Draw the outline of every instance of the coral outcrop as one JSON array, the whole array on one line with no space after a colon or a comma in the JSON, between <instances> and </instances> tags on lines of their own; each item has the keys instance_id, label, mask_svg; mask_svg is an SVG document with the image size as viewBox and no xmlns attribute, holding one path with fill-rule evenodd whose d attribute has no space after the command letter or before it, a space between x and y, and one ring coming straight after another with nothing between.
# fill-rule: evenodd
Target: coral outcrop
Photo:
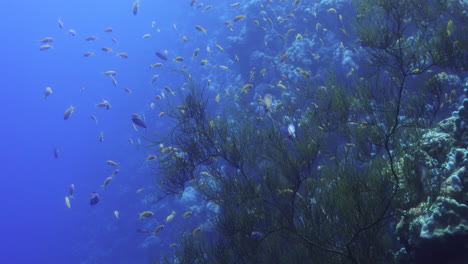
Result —
<instances>
[{"instance_id":1,"label":"coral outcrop","mask_svg":"<svg viewBox=\"0 0 468 264\"><path fill-rule=\"evenodd\" d=\"M468 257L468 152L468 131L467 127L468 117L468 98L466 98L452 117L440 122L436 128L428 132L422 137L420 148L423 166L431 170L425 173L429 179L428 183L433 190L432 201L428 193L427 200L408 210L404 213L396 227L396 234L404 247L398 252L399 262L404 263L467 263ZM468 89L464 89L465 96L468 97Z\"/></svg>"}]
</instances>

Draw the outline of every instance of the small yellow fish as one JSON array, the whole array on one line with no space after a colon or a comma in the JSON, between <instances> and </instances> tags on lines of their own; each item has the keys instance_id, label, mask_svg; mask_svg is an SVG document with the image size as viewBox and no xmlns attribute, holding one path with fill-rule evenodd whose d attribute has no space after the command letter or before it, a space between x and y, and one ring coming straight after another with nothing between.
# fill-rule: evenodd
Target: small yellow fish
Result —
<instances>
[{"instance_id":1,"label":"small yellow fish","mask_svg":"<svg viewBox=\"0 0 468 264\"><path fill-rule=\"evenodd\" d=\"M70 184L69 189L69 197L72 198L74 194L75 187L74 184Z\"/></svg>"},{"instance_id":2,"label":"small yellow fish","mask_svg":"<svg viewBox=\"0 0 468 264\"><path fill-rule=\"evenodd\" d=\"M117 53L116 56L118 56L122 58L128 58L128 54L124 52L119 52L121 53Z\"/></svg>"},{"instance_id":3,"label":"small yellow fish","mask_svg":"<svg viewBox=\"0 0 468 264\"><path fill-rule=\"evenodd\" d=\"M277 87L281 88L282 89L287 89L285 85L284 86L280 80L277 85Z\"/></svg>"},{"instance_id":4,"label":"small yellow fish","mask_svg":"<svg viewBox=\"0 0 468 264\"><path fill-rule=\"evenodd\" d=\"M241 92L246 93L254 86L251 84L247 84L245 85L241 88Z\"/></svg>"},{"instance_id":5,"label":"small yellow fish","mask_svg":"<svg viewBox=\"0 0 468 264\"><path fill-rule=\"evenodd\" d=\"M206 65L208 62L208 60L201 60L201 64L200 62L201 65Z\"/></svg>"},{"instance_id":6,"label":"small yellow fish","mask_svg":"<svg viewBox=\"0 0 468 264\"><path fill-rule=\"evenodd\" d=\"M268 93L264 95L263 100L264 106L264 110L265 112L269 112L270 111L273 100L273 96L270 94Z\"/></svg>"},{"instance_id":7,"label":"small yellow fish","mask_svg":"<svg viewBox=\"0 0 468 264\"><path fill-rule=\"evenodd\" d=\"M215 98L215 102L218 103L219 103L221 96L222 95L218 93L216 97Z\"/></svg>"},{"instance_id":8,"label":"small yellow fish","mask_svg":"<svg viewBox=\"0 0 468 264\"><path fill-rule=\"evenodd\" d=\"M108 111L111 107L110 103L106 100L101 101L103 102L98 103L94 106L97 106L95 107L106 108Z\"/></svg>"},{"instance_id":9,"label":"small yellow fish","mask_svg":"<svg viewBox=\"0 0 468 264\"><path fill-rule=\"evenodd\" d=\"M175 211L171 211L173 212L168 216L166 218L166 222L170 222L174 217L176 213Z\"/></svg>"},{"instance_id":10,"label":"small yellow fish","mask_svg":"<svg viewBox=\"0 0 468 264\"><path fill-rule=\"evenodd\" d=\"M224 48L218 44L215 44L215 45L220 51L224 51Z\"/></svg>"},{"instance_id":11,"label":"small yellow fish","mask_svg":"<svg viewBox=\"0 0 468 264\"><path fill-rule=\"evenodd\" d=\"M186 218L190 217L193 213L192 211L188 211L184 213L183 216L185 218Z\"/></svg>"},{"instance_id":12,"label":"small yellow fish","mask_svg":"<svg viewBox=\"0 0 468 264\"><path fill-rule=\"evenodd\" d=\"M153 235L155 235L164 229L164 225L160 225L156 227L153 233L155 234Z\"/></svg>"},{"instance_id":13,"label":"small yellow fish","mask_svg":"<svg viewBox=\"0 0 468 264\"><path fill-rule=\"evenodd\" d=\"M145 34L141 37L144 38L150 38L151 36L152 35L148 33L146 34Z\"/></svg>"},{"instance_id":14,"label":"small yellow fish","mask_svg":"<svg viewBox=\"0 0 468 264\"><path fill-rule=\"evenodd\" d=\"M311 75L310 74L308 71L300 69L301 68L299 68L295 70L303 76L307 78L310 78Z\"/></svg>"},{"instance_id":15,"label":"small yellow fish","mask_svg":"<svg viewBox=\"0 0 468 264\"><path fill-rule=\"evenodd\" d=\"M97 37L95 36L87 36L89 37L85 38L85 41L92 41L97 39Z\"/></svg>"},{"instance_id":16,"label":"small yellow fish","mask_svg":"<svg viewBox=\"0 0 468 264\"><path fill-rule=\"evenodd\" d=\"M159 62L157 63L152 64L149 66L150 68L161 67L163 64Z\"/></svg>"},{"instance_id":17,"label":"small yellow fish","mask_svg":"<svg viewBox=\"0 0 468 264\"><path fill-rule=\"evenodd\" d=\"M280 63L284 63L285 60L286 62L286 60L289 56L291 54L288 53L283 54L280 58Z\"/></svg>"},{"instance_id":18,"label":"small yellow fish","mask_svg":"<svg viewBox=\"0 0 468 264\"><path fill-rule=\"evenodd\" d=\"M139 7L139 1L141 0L137 0L133 3L132 10L133 15L137 15Z\"/></svg>"},{"instance_id":19,"label":"small yellow fish","mask_svg":"<svg viewBox=\"0 0 468 264\"><path fill-rule=\"evenodd\" d=\"M151 80L151 84L154 84L155 83L159 76L160 75L153 75L153 76Z\"/></svg>"},{"instance_id":20,"label":"small yellow fish","mask_svg":"<svg viewBox=\"0 0 468 264\"><path fill-rule=\"evenodd\" d=\"M346 78L348 78L354 73L355 69L352 67L350 71L347 73Z\"/></svg>"},{"instance_id":21,"label":"small yellow fish","mask_svg":"<svg viewBox=\"0 0 468 264\"><path fill-rule=\"evenodd\" d=\"M70 106L64 113L64 120L68 120L73 113L75 108L73 107L75 106Z\"/></svg>"},{"instance_id":22,"label":"small yellow fish","mask_svg":"<svg viewBox=\"0 0 468 264\"><path fill-rule=\"evenodd\" d=\"M47 99L47 98L51 93L52 95L52 91L51 87L46 87L45 90L43 98L46 99Z\"/></svg>"},{"instance_id":23,"label":"small yellow fish","mask_svg":"<svg viewBox=\"0 0 468 264\"><path fill-rule=\"evenodd\" d=\"M104 188L111 182L111 181L113 178L110 176L106 178L103 184L103 185L100 186Z\"/></svg>"},{"instance_id":24,"label":"small yellow fish","mask_svg":"<svg viewBox=\"0 0 468 264\"><path fill-rule=\"evenodd\" d=\"M71 208L71 205L70 200L68 196L66 196L65 199L65 201L67 208Z\"/></svg>"},{"instance_id":25,"label":"small yellow fish","mask_svg":"<svg viewBox=\"0 0 468 264\"><path fill-rule=\"evenodd\" d=\"M206 31L202 26L196 25L195 24L195 29L199 30L198 31L206 33Z\"/></svg>"},{"instance_id":26,"label":"small yellow fish","mask_svg":"<svg viewBox=\"0 0 468 264\"><path fill-rule=\"evenodd\" d=\"M284 194L287 193L285 194L290 193L288 194L295 192L293 190L289 189L284 189L282 190L278 190L279 194Z\"/></svg>"},{"instance_id":27,"label":"small yellow fish","mask_svg":"<svg viewBox=\"0 0 468 264\"><path fill-rule=\"evenodd\" d=\"M117 86L117 82L115 78L112 76L108 76L110 77L112 81L114 86ZM109 107L107 109L111 108L110 107L110 104Z\"/></svg>"},{"instance_id":28,"label":"small yellow fish","mask_svg":"<svg viewBox=\"0 0 468 264\"><path fill-rule=\"evenodd\" d=\"M198 56L199 50L199 48L196 48L193 53L192 58L193 59L194 59Z\"/></svg>"},{"instance_id":29,"label":"small yellow fish","mask_svg":"<svg viewBox=\"0 0 468 264\"><path fill-rule=\"evenodd\" d=\"M51 37L46 37L38 41L41 43L49 43L53 42L53 38Z\"/></svg>"},{"instance_id":30,"label":"small yellow fish","mask_svg":"<svg viewBox=\"0 0 468 264\"><path fill-rule=\"evenodd\" d=\"M144 189L145 188L141 188L137 190L136 193L137 194L141 193Z\"/></svg>"},{"instance_id":31,"label":"small yellow fish","mask_svg":"<svg viewBox=\"0 0 468 264\"><path fill-rule=\"evenodd\" d=\"M323 40L320 38L319 39L323 46L324 45L325 45Z\"/></svg>"},{"instance_id":32,"label":"small yellow fish","mask_svg":"<svg viewBox=\"0 0 468 264\"><path fill-rule=\"evenodd\" d=\"M93 115L90 116L91 118L92 119L96 122L97 125L98 122L97 117Z\"/></svg>"},{"instance_id":33,"label":"small yellow fish","mask_svg":"<svg viewBox=\"0 0 468 264\"><path fill-rule=\"evenodd\" d=\"M103 72L103 74L108 76L112 76L116 75L116 71L110 70L108 71Z\"/></svg>"},{"instance_id":34,"label":"small yellow fish","mask_svg":"<svg viewBox=\"0 0 468 264\"><path fill-rule=\"evenodd\" d=\"M286 34L287 36L291 33L294 32L294 29L290 29L286 32L285 36Z\"/></svg>"},{"instance_id":35,"label":"small yellow fish","mask_svg":"<svg viewBox=\"0 0 468 264\"><path fill-rule=\"evenodd\" d=\"M164 86L164 89L168 92L173 95L175 95L175 92L168 86Z\"/></svg>"},{"instance_id":36,"label":"small yellow fish","mask_svg":"<svg viewBox=\"0 0 468 264\"><path fill-rule=\"evenodd\" d=\"M451 37L449 36L451 36L454 29L454 25L453 20L449 20L446 27L447 36Z\"/></svg>"},{"instance_id":37,"label":"small yellow fish","mask_svg":"<svg viewBox=\"0 0 468 264\"><path fill-rule=\"evenodd\" d=\"M60 28L63 28L64 27L64 23L60 20L62 19L58 19L58 24Z\"/></svg>"},{"instance_id":38,"label":"small yellow fish","mask_svg":"<svg viewBox=\"0 0 468 264\"><path fill-rule=\"evenodd\" d=\"M119 218L119 211L115 210L114 213L115 216L118 220Z\"/></svg>"},{"instance_id":39,"label":"small yellow fish","mask_svg":"<svg viewBox=\"0 0 468 264\"><path fill-rule=\"evenodd\" d=\"M52 48L52 45L46 44L42 45L39 47L40 52L41 51L47 50Z\"/></svg>"},{"instance_id":40,"label":"small yellow fish","mask_svg":"<svg viewBox=\"0 0 468 264\"><path fill-rule=\"evenodd\" d=\"M153 212L149 211L145 211L141 213L139 213L139 219L143 218L147 218L153 216L154 214Z\"/></svg>"},{"instance_id":41,"label":"small yellow fish","mask_svg":"<svg viewBox=\"0 0 468 264\"><path fill-rule=\"evenodd\" d=\"M192 235L194 236L198 234L199 232L200 234L201 228L199 228L201 227L197 228L192 231Z\"/></svg>"},{"instance_id":42,"label":"small yellow fish","mask_svg":"<svg viewBox=\"0 0 468 264\"><path fill-rule=\"evenodd\" d=\"M146 161L151 161L156 159L156 156L154 155L150 155L152 154L148 155L147 154Z\"/></svg>"},{"instance_id":43,"label":"small yellow fish","mask_svg":"<svg viewBox=\"0 0 468 264\"><path fill-rule=\"evenodd\" d=\"M238 15L234 17L233 20L233 21L238 22L236 21L240 21L246 18L246 16L244 15Z\"/></svg>"},{"instance_id":44,"label":"small yellow fish","mask_svg":"<svg viewBox=\"0 0 468 264\"><path fill-rule=\"evenodd\" d=\"M120 164L112 160L108 160L105 162L109 165L113 166L117 166Z\"/></svg>"}]
</instances>

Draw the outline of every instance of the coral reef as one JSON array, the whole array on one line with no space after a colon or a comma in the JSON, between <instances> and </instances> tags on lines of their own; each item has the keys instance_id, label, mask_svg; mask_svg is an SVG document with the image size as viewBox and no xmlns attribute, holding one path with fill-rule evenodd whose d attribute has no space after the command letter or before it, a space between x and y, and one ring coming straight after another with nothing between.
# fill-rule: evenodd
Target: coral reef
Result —
<instances>
[{"instance_id":1,"label":"coral reef","mask_svg":"<svg viewBox=\"0 0 468 264\"><path fill-rule=\"evenodd\" d=\"M396 228L396 233L400 241L405 246L398 252L398 258L401 263L464 263L468 257L468 209L468 196L466 191L468 187L468 157L467 142L468 132L465 125L468 120L468 113L465 109L468 105L468 99L465 98L456 115L456 118L449 118L440 122L438 127L424 134L421 140L420 151L426 154L419 157L426 157L421 160L427 168L432 168L430 176L433 180L429 182L431 188L436 190L437 195L434 201L427 200L408 210L403 215ZM468 95L468 90L465 88L465 95Z\"/></svg>"}]
</instances>

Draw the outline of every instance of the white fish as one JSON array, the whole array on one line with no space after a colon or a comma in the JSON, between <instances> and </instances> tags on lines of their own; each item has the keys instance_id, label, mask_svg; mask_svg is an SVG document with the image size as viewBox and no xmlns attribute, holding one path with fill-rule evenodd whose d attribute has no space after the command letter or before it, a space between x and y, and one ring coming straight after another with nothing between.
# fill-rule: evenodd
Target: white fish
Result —
<instances>
[{"instance_id":1,"label":"white fish","mask_svg":"<svg viewBox=\"0 0 468 264\"><path fill-rule=\"evenodd\" d=\"M296 137L295 132L295 128L294 124L290 123L292 124L289 124L287 129L288 131L288 135L290 138L294 138Z\"/></svg>"},{"instance_id":2,"label":"white fish","mask_svg":"<svg viewBox=\"0 0 468 264\"><path fill-rule=\"evenodd\" d=\"M71 204L68 196L66 196L65 199L65 201L67 208L71 208Z\"/></svg>"}]
</instances>

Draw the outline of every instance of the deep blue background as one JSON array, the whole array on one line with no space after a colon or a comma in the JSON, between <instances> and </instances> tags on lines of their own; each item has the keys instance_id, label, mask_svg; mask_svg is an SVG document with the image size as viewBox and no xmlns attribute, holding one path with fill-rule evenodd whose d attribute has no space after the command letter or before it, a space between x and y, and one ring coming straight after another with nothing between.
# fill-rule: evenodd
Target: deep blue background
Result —
<instances>
[{"instance_id":1,"label":"deep blue background","mask_svg":"<svg viewBox=\"0 0 468 264\"><path fill-rule=\"evenodd\" d=\"M137 245L146 239L134 231L141 226L137 213L149 209L134 191L151 183L150 174L144 160L148 150L131 145L126 138L137 139L144 131L134 132L129 119L132 113L148 114L149 103L154 100L155 88L148 85L153 73L147 65L158 61L153 52L169 49L172 55L178 54L190 57L193 47L185 53L173 43L180 43L181 34L172 28L173 23L183 25L187 19L187 1L142 1L138 17L131 13L132 1L92 0L70 1L47 0L43 1L6 1L0 10L0 30L2 37L0 44L0 83L2 87L0 106L2 116L0 134L1 157L0 210L0 263L78 263L91 258L87 255L106 250L103 254L111 254L117 263L130 263L126 259L134 259L136 263L147 259L144 253L154 249L140 249ZM109 159L121 162L120 173L105 191L100 185L114 170L104 163ZM116 52L127 52L131 58L127 60L100 51L101 46L112 46ZM39 40L45 37L54 37L53 49L39 52ZM71 199L72 209L66 208L64 200L71 182L76 185L76 195ZM89 191L99 191L102 201L95 207L89 206ZM110 79L100 73L107 70L116 70L119 87L114 87ZM109 111L93 106L105 98L113 105ZM63 121L63 112L71 105L77 108L68 121ZM151 129L155 130L164 125L163 121L147 118ZM42 97L46 86L52 87L53 93L46 101ZM84 38L91 35L99 37L95 42L85 42ZM165 218L173 208L160 212L159 221ZM60 149L60 159L55 159L53 153L54 146ZM92 51L97 55L87 58L81 56L85 51ZM60 17L66 27L61 30L56 22ZM104 131L104 142L98 142L99 131ZM120 210L120 220L115 220L113 210ZM104 33L103 28L114 27L114 33ZM147 33L154 35L149 40L140 37ZM132 94L124 93L123 86L133 90ZM78 33L75 37L68 34L70 28ZM98 117L98 125L90 118L91 114ZM119 40L119 45L112 43L111 36ZM152 20L157 22L156 27L151 29ZM161 33L156 33L155 29L161 27ZM172 82L166 79L166 86ZM178 211L179 218L184 211Z\"/></svg>"}]
</instances>

